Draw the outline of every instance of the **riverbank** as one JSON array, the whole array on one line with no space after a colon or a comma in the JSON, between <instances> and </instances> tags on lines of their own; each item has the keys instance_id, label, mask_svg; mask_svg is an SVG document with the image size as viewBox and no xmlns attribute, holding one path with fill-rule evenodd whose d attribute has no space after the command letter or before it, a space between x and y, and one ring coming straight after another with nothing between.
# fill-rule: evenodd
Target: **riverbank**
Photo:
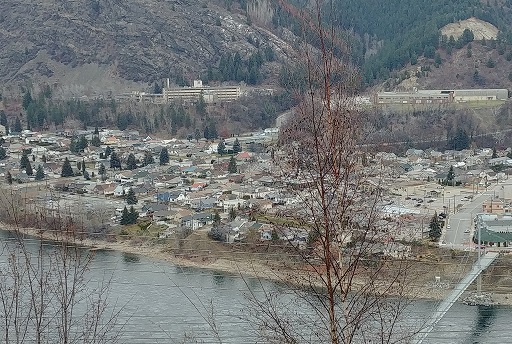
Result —
<instances>
[{"instance_id":1,"label":"riverbank","mask_svg":"<svg viewBox=\"0 0 512 344\"><path fill-rule=\"evenodd\" d=\"M0 222L0 228L26 236L30 236L55 241L66 242L88 248L92 252L100 250L111 250L138 255L180 266L212 270L235 275L272 280L278 282L296 284L301 269L294 269L290 266L275 264L269 264L269 260L252 260L248 254L228 255L230 257L218 257L214 255L175 254L164 247L144 240L140 241L127 240L119 241L94 240L88 238L67 240L62 234L51 231L32 228L20 228L6 224ZM400 295L394 295L391 291L387 294L394 296L406 297L410 299L443 300L451 291L453 286L446 284L437 285L432 283L426 283L420 284L416 283L405 291L400 292ZM490 290L486 290L489 296L486 300L487 305L489 298L492 300L491 304L512 306L512 293L494 293ZM415 273L420 274L422 269L427 273L431 272L429 266L426 264ZM472 291L467 291L459 300L463 300L471 295Z\"/></svg>"}]
</instances>

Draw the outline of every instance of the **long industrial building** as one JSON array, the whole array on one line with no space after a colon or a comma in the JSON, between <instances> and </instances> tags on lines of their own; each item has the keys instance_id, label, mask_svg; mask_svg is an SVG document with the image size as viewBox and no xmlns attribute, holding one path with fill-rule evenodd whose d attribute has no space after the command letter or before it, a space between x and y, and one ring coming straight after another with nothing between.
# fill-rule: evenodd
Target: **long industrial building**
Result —
<instances>
[{"instance_id":1,"label":"long industrial building","mask_svg":"<svg viewBox=\"0 0 512 344\"><path fill-rule=\"evenodd\" d=\"M227 86L213 87L203 86L202 81L200 80L194 80L194 87L170 87L168 81L161 94L158 94L134 91L134 92L117 95L116 100L127 101L161 103L167 103L178 100L185 101L197 101L202 96L206 103L211 103L233 101L237 99L241 96L241 91L240 86Z\"/></svg>"},{"instance_id":2,"label":"long industrial building","mask_svg":"<svg viewBox=\"0 0 512 344\"><path fill-rule=\"evenodd\" d=\"M403 92L380 92L376 94L373 99L374 104L428 104L451 103L459 103L479 101L503 101L509 99L509 93L507 89L468 89L436 90L420 90L414 89L413 91Z\"/></svg>"}]
</instances>

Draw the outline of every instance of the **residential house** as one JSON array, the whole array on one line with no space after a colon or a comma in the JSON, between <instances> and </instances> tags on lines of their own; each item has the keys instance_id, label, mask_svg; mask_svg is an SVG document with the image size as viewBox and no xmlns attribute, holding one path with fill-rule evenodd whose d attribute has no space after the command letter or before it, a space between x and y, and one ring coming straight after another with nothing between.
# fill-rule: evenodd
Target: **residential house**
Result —
<instances>
[{"instance_id":1,"label":"residential house","mask_svg":"<svg viewBox=\"0 0 512 344\"><path fill-rule=\"evenodd\" d=\"M147 216L157 211L168 210L168 206L163 204L157 203L147 203L146 205L145 203L141 209L141 216Z\"/></svg>"},{"instance_id":2,"label":"residential house","mask_svg":"<svg viewBox=\"0 0 512 344\"><path fill-rule=\"evenodd\" d=\"M204 182L195 182L190 186L190 190L193 191L199 191L205 188L208 185Z\"/></svg>"},{"instance_id":3,"label":"residential house","mask_svg":"<svg viewBox=\"0 0 512 344\"><path fill-rule=\"evenodd\" d=\"M142 196L146 196L151 192L151 188L147 187L149 186L144 186L134 187L132 189L134 192L138 197Z\"/></svg>"},{"instance_id":4,"label":"residential house","mask_svg":"<svg viewBox=\"0 0 512 344\"><path fill-rule=\"evenodd\" d=\"M181 226L195 230L200 228L206 225L211 225L213 222L213 216L211 213L207 213L201 212L202 213L198 213L183 217L181 220Z\"/></svg>"},{"instance_id":5,"label":"residential house","mask_svg":"<svg viewBox=\"0 0 512 344\"><path fill-rule=\"evenodd\" d=\"M152 215L153 220L156 221L163 221L172 219L176 214L178 212L174 210L157 210L159 211L155 211Z\"/></svg>"},{"instance_id":6,"label":"residential house","mask_svg":"<svg viewBox=\"0 0 512 344\"><path fill-rule=\"evenodd\" d=\"M238 209L247 205L247 201L238 197L237 195L231 194L224 194L219 197L217 204L224 212L229 212L231 208Z\"/></svg>"},{"instance_id":7,"label":"residential house","mask_svg":"<svg viewBox=\"0 0 512 344\"><path fill-rule=\"evenodd\" d=\"M186 199L186 193L183 191L178 190L176 191L172 191L158 192L155 197L156 197L157 201L162 202L175 202L182 201Z\"/></svg>"},{"instance_id":8,"label":"residential house","mask_svg":"<svg viewBox=\"0 0 512 344\"><path fill-rule=\"evenodd\" d=\"M203 198L198 198L190 200L190 205L191 209L194 209L199 211L209 209L213 209L217 204L217 198L215 197L207 197Z\"/></svg>"}]
</instances>

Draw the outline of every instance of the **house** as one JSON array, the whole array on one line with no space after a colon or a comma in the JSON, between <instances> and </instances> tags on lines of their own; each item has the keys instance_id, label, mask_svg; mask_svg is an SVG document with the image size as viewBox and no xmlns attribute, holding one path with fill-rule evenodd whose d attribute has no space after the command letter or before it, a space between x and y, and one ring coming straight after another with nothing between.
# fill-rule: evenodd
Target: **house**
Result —
<instances>
[{"instance_id":1,"label":"house","mask_svg":"<svg viewBox=\"0 0 512 344\"><path fill-rule=\"evenodd\" d=\"M272 232L273 232L272 228L265 228L260 231L260 240L267 241L272 240Z\"/></svg>"},{"instance_id":2,"label":"house","mask_svg":"<svg viewBox=\"0 0 512 344\"><path fill-rule=\"evenodd\" d=\"M147 196L151 191L151 189L149 187L145 186L141 186L139 187L133 187L132 189L137 196Z\"/></svg>"},{"instance_id":3,"label":"house","mask_svg":"<svg viewBox=\"0 0 512 344\"><path fill-rule=\"evenodd\" d=\"M128 188L122 185L117 185L114 190L113 193L113 195L117 197L121 197L124 196Z\"/></svg>"},{"instance_id":4,"label":"house","mask_svg":"<svg viewBox=\"0 0 512 344\"><path fill-rule=\"evenodd\" d=\"M124 182L128 182L132 181L134 173L131 171L127 170L123 170L116 173L115 178L116 181Z\"/></svg>"},{"instance_id":5,"label":"house","mask_svg":"<svg viewBox=\"0 0 512 344\"><path fill-rule=\"evenodd\" d=\"M195 182L190 186L190 190L193 191L197 191L201 190L206 187L207 184L204 182Z\"/></svg>"},{"instance_id":6,"label":"house","mask_svg":"<svg viewBox=\"0 0 512 344\"><path fill-rule=\"evenodd\" d=\"M114 193L117 187L117 184L112 184L107 187L103 189L103 195L106 196L110 196L114 195Z\"/></svg>"},{"instance_id":7,"label":"house","mask_svg":"<svg viewBox=\"0 0 512 344\"><path fill-rule=\"evenodd\" d=\"M221 196L220 196L217 205L222 208L224 212L229 212L231 208L238 209L247 205L247 201L238 197L238 196L231 194L225 194Z\"/></svg>"},{"instance_id":8,"label":"house","mask_svg":"<svg viewBox=\"0 0 512 344\"><path fill-rule=\"evenodd\" d=\"M252 199L247 200L247 203L250 209L251 208L257 209L264 212L272 209L273 205L273 202L269 200L263 199L252 198Z\"/></svg>"},{"instance_id":9,"label":"house","mask_svg":"<svg viewBox=\"0 0 512 344\"><path fill-rule=\"evenodd\" d=\"M198 229L206 225L211 225L213 222L213 216L211 213L207 213L201 212L203 213L198 213L183 217L181 220L181 224L183 227L190 228L194 230Z\"/></svg>"},{"instance_id":10,"label":"house","mask_svg":"<svg viewBox=\"0 0 512 344\"><path fill-rule=\"evenodd\" d=\"M115 189L116 184L112 183L107 183L105 184L97 183L92 190L92 193L97 194L104 194L104 190L110 187L114 187Z\"/></svg>"},{"instance_id":11,"label":"house","mask_svg":"<svg viewBox=\"0 0 512 344\"><path fill-rule=\"evenodd\" d=\"M107 145L118 145L120 141L117 137L113 136L108 136L110 137L105 138L104 143Z\"/></svg>"},{"instance_id":12,"label":"house","mask_svg":"<svg viewBox=\"0 0 512 344\"><path fill-rule=\"evenodd\" d=\"M89 184L87 183L70 183L68 186L68 190L71 192L79 193L79 194L83 193L87 193Z\"/></svg>"},{"instance_id":13,"label":"house","mask_svg":"<svg viewBox=\"0 0 512 344\"><path fill-rule=\"evenodd\" d=\"M169 220L173 218L177 212L174 210L157 210L159 211L155 211L152 215L153 220L156 221L162 221Z\"/></svg>"},{"instance_id":14,"label":"house","mask_svg":"<svg viewBox=\"0 0 512 344\"><path fill-rule=\"evenodd\" d=\"M174 177L171 179L166 181L166 184L171 188L179 187L183 186L183 180L179 177Z\"/></svg>"},{"instance_id":15,"label":"house","mask_svg":"<svg viewBox=\"0 0 512 344\"><path fill-rule=\"evenodd\" d=\"M186 193L183 191L168 191L166 192L158 192L155 197L156 197L157 201L162 202L175 202L182 201L186 199Z\"/></svg>"},{"instance_id":16,"label":"house","mask_svg":"<svg viewBox=\"0 0 512 344\"><path fill-rule=\"evenodd\" d=\"M215 207L217 204L217 198L213 197L205 197L203 198L197 198L190 201L190 206L192 209L199 210L211 209Z\"/></svg>"},{"instance_id":17,"label":"house","mask_svg":"<svg viewBox=\"0 0 512 344\"><path fill-rule=\"evenodd\" d=\"M163 204L155 203L147 203L149 204L145 204L141 209L141 214L151 214L157 211L159 211L168 210L168 206Z\"/></svg>"},{"instance_id":18,"label":"house","mask_svg":"<svg viewBox=\"0 0 512 344\"><path fill-rule=\"evenodd\" d=\"M248 152L244 151L237 154L236 159L236 160L241 161L247 161L251 158L251 154Z\"/></svg>"}]
</instances>

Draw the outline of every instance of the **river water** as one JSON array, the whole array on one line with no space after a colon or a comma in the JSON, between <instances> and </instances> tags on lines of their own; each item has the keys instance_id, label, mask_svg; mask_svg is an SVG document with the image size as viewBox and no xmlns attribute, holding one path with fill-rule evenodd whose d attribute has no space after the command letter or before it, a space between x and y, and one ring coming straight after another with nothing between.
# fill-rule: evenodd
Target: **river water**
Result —
<instances>
[{"instance_id":1,"label":"river water","mask_svg":"<svg viewBox=\"0 0 512 344\"><path fill-rule=\"evenodd\" d=\"M255 326L247 320L250 310L248 295L271 291L281 293L286 297L286 287L275 283L203 269L182 267L136 255L112 251L97 251L90 265L90 282L111 279L108 303L120 311L117 322L123 326L119 327L121 343L190 343L196 340L202 343L218 343L208 320L213 318L222 343L258 343ZM424 343L512 343L512 333L510 325L512 318L512 307L479 307L456 304L446 315ZM411 310L411 319L427 318L437 303L432 301L414 301ZM0 231L0 241L6 243L11 235ZM0 264L5 264L6 258L3 254L0 258Z\"/></svg>"}]
</instances>

